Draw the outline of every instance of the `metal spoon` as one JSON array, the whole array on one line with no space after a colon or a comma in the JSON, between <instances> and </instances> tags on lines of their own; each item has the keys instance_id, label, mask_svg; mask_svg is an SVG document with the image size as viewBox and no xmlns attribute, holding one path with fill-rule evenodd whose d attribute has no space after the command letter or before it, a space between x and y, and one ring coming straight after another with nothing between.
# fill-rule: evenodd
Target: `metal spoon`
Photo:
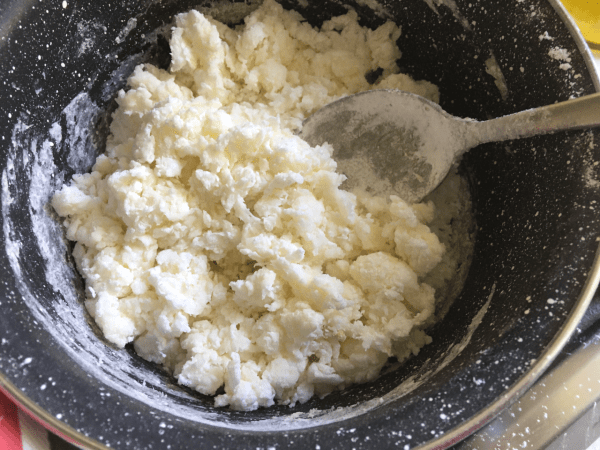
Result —
<instances>
[{"instance_id":1,"label":"metal spoon","mask_svg":"<svg viewBox=\"0 0 600 450\"><path fill-rule=\"evenodd\" d=\"M515 139L567 130L600 126L600 93L513 114L486 121L459 118L446 113L440 106L417 95L397 90L372 90L342 98L323 107L305 120L299 135L313 146L327 142L334 147L334 158L338 163L338 169L348 177L345 187L350 188L361 185L376 194L382 194L391 188L395 193L408 202L418 202L438 186L466 151L482 143Z\"/></svg>"}]
</instances>

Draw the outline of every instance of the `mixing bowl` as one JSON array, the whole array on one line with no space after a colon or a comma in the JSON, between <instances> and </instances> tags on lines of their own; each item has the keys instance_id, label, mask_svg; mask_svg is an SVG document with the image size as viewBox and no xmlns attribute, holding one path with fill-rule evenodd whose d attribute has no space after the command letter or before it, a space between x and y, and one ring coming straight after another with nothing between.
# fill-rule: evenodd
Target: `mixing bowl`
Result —
<instances>
[{"instance_id":1,"label":"mixing bowl","mask_svg":"<svg viewBox=\"0 0 600 450\"><path fill-rule=\"evenodd\" d=\"M526 390L545 370L574 331L598 283L598 212L600 197L600 130L582 130L482 146L465 156L460 169L470 182L476 225L476 245L466 284L443 320L430 330L433 341L405 365L368 382L293 407L280 406L248 412L213 407L212 399L176 385L173 378L158 367L139 358L130 348L119 350L106 343L83 307L83 282L75 270L60 222L48 203L51 194L75 173L87 171L103 147L115 95L136 65L147 60L166 68L170 57L164 29L179 11L211 6L214 2L127 0L117 2L5 0L0 8L0 121L2 227L0 253L0 386L17 402L53 430L90 448L156 449L213 448L446 448L479 428ZM300 11L313 26L353 6L363 25L374 27L391 18L402 27L400 68L407 74L439 85L442 107L453 115L485 119L596 92L600 87L588 50L558 2L545 0L501 2L494 0L383 0L379 2L286 1L283 6ZM231 2L227 15L238 21L253 6L250 2Z\"/></svg>"}]
</instances>

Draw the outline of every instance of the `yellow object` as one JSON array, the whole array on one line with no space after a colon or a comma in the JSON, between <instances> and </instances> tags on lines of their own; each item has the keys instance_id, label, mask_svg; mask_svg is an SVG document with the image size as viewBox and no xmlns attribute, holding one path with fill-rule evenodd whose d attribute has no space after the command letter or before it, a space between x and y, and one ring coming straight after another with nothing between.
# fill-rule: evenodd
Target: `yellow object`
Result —
<instances>
[{"instance_id":1,"label":"yellow object","mask_svg":"<svg viewBox=\"0 0 600 450\"><path fill-rule=\"evenodd\" d=\"M600 46L600 1L596 0L562 0L562 3L573 17L585 38L590 44L595 44L596 46Z\"/></svg>"}]
</instances>

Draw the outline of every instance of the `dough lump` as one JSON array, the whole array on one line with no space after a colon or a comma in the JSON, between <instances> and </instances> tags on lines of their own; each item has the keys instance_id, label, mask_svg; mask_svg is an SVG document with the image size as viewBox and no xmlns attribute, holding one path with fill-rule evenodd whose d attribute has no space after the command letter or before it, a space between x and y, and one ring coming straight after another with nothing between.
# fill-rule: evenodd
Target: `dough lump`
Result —
<instances>
[{"instance_id":1,"label":"dough lump","mask_svg":"<svg viewBox=\"0 0 600 450\"><path fill-rule=\"evenodd\" d=\"M77 175L53 196L52 205L65 222L68 239L76 242L73 254L86 283L86 307L108 340L120 348L132 342L139 356L168 368L181 384L207 395L216 395L215 405L246 411L279 403L292 405L346 386L375 379L390 356L403 360L432 340L423 330L434 321L435 289L421 280L442 260L444 247L426 224L435 216L433 203L410 205L394 195L386 198L338 189L345 177L338 173L328 145L312 148L295 135L305 117L323 105L345 95L378 87L403 88L437 101L438 89L428 82L417 82L400 73L396 62L401 55L396 43L401 30L391 21L374 30L359 27L354 10L325 22L319 30L312 28L297 12L287 11L272 0L267 0L234 29L196 11L178 15L171 39L172 62L168 71L148 64L137 67L128 81L128 90L119 92L105 153L98 158L90 174ZM380 73L377 83L368 84L365 74Z\"/></svg>"}]
</instances>

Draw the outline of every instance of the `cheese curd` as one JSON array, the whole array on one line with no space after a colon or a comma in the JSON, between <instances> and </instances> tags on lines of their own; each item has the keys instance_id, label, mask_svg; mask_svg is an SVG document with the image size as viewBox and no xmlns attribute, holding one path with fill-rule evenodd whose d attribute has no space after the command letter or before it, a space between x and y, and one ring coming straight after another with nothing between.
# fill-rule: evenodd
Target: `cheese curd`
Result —
<instances>
[{"instance_id":1,"label":"cheese curd","mask_svg":"<svg viewBox=\"0 0 600 450\"><path fill-rule=\"evenodd\" d=\"M132 342L139 356L169 368L180 383L206 395L225 392L215 397L215 405L246 411L279 403L292 405L349 385L373 380L391 356L403 360L431 341L424 329L433 322L436 302L433 288L422 280L442 259L444 246L426 224L434 218L432 203L410 205L394 195L384 198L338 189L345 177L337 172L330 145L311 147L295 135L306 115L340 96L378 87L405 89L437 101L438 88L426 82L416 82L397 71L399 27L389 22L374 30L359 27L355 11L329 20L316 31L297 12L287 11L272 0L267 0L238 27L231 28L195 11L178 15L171 39L172 61L168 72L149 64L137 67L128 82L128 90L119 92L106 152L98 158L90 174L77 175L53 197L52 205L65 222L68 239L76 242L73 254L86 283L86 307L108 340L120 348ZM377 84L368 84L365 74L381 73Z\"/></svg>"}]
</instances>

